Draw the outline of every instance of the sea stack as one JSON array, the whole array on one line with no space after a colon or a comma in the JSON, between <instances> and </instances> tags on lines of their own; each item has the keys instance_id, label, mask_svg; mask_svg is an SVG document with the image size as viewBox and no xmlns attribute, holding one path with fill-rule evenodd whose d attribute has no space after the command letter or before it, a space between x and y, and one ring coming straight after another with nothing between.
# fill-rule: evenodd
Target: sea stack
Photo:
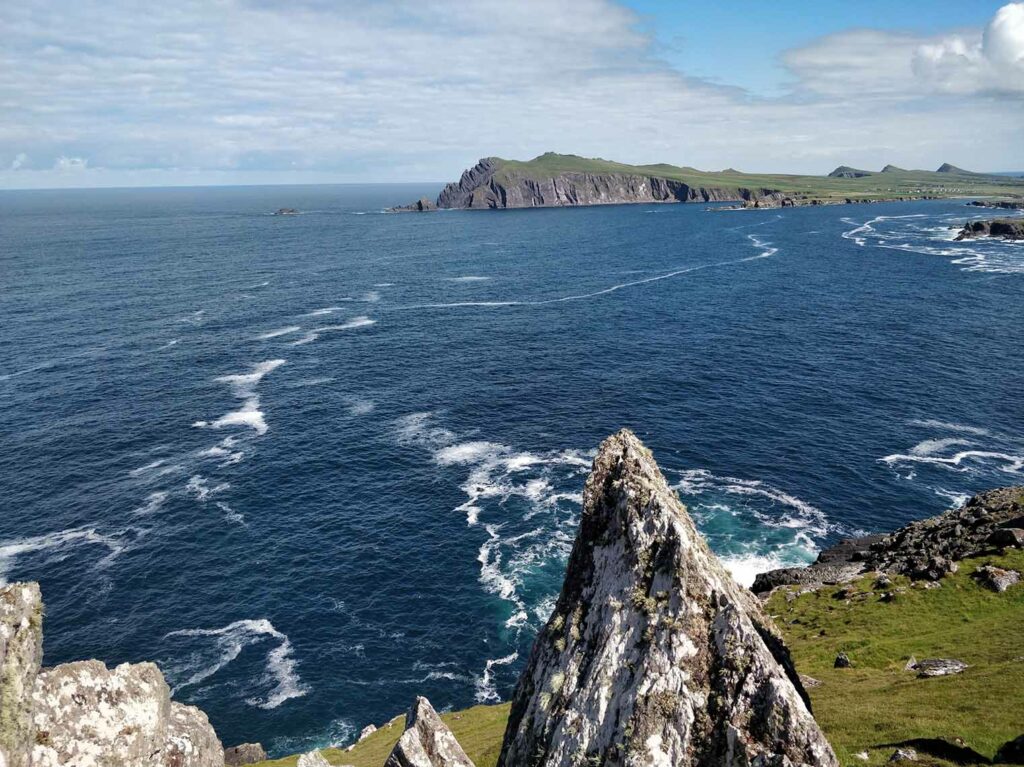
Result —
<instances>
[{"instance_id":1,"label":"sea stack","mask_svg":"<svg viewBox=\"0 0 1024 767\"><path fill-rule=\"evenodd\" d=\"M750 592L736 584L697 531L685 507L669 487L650 453L633 433L625 429L602 443L585 487L581 524L556 609L538 637L516 690L499 762L500 767L565 767L582 764L689 767L694 766L810 765L837 767L837 759L810 712L807 699L779 634Z\"/></svg>"}]
</instances>

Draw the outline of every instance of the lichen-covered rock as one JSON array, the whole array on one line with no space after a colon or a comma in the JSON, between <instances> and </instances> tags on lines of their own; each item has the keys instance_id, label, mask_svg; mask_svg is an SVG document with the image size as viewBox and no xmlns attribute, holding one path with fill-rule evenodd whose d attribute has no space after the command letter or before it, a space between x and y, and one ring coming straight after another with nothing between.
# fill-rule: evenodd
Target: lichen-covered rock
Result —
<instances>
[{"instance_id":1,"label":"lichen-covered rock","mask_svg":"<svg viewBox=\"0 0 1024 767\"><path fill-rule=\"evenodd\" d=\"M1018 571L1005 569L989 565L982 566L975 572L974 577L980 584L990 589L999 593L1005 592L1010 587L1020 582L1021 576Z\"/></svg>"},{"instance_id":2,"label":"lichen-covered rock","mask_svg":"<svg viewBox=\"0 0 1024 767\"><path fill-rule=\"evenodd\" d=\"M418 697L406 716L405 730L386 761L384 767L475 767L451 731L443 722L425 697Z\"/></svg>"},{"instance_id":3,"label":"lichen-covered rock","mask_svg":"<svg viewBox=\"0 0 1024 767\"><path fill-rule=\"evenodd\" d=\"M224 749L224 764L228 767L239 767L267 760L267 755L261 743L244 743Z\"/></svg>"},{"instance_id":4,"label":"lichen-covered rock","mask_svg":"<svg viewBox=\"0 0 1024 767\"><path fill-rule=\"evenodd\" d=\"M221 767L225 764L223 747L210 723L206 714L196 707L188 706L172 701L165 742L158 764L162 767Z\"/></svg>"},{"instance_id":5,"label":"lichen-covered rock","mask_svg":"<svg viewBox=\"0 0 1024 767\"><path fill-rule=\"evenodd\" d=\"M33 724L36 732L31 767L220 767L224 764L223 749L205 715L196 709L171 702L168 687L159 669L153 663L123 664L111 670L99 661L91 660L62 665L39 672L33 696Z\"/></svg>"},{"instance_id":6,"label":"lichen-covered rock","mask_svg":"<svg viewBox=\"0 0 1024 767\"><path fill-rule=\"evenodd\" d=\"M319 750L316 750L311 752L305 753L299 756L296 767L331 767L330 764Z\"/></svg>"},{"instance_id":7,"label":"lichen-covered rock","mask_svg":"<svg viewBox=\"0 0 1024 767\"><path fill-rule=\"evenodd\" d=\"M38 583L16 583L0 588L0 767L27 767L34 736L31 720L32 692L42 659L42 603Z\"/></svg>"},{"instance_id":8,"label":"lichen-covered rock","mask_svg":"<svg viewBox=\"0 0 1024 767\"><path fill-rule=\"evenodd\" d=\"M555 611L538 638L514 695L499 765L505 767L565 767L582 764L618 764L626 767L719 765L723 767L796 765L837 766L836 757L810 713L805 694L778 633L753 596L734 581L708 547L648 451L631 432L624 430L603 442L585 487L581 524Z\"/></svg>"},{"instance_id":9,"label":"lichen-covered rock","mask_svg":"<svg viewBox=\"0 0 1024 767\"><path fill-rule=\"evenodd\" d=\"M961 673L968 668L968 664L958 659L922 659L915 664L912 668L918 672L918 678L927 678L952 675Z\"/></svg>"}]
</instances>

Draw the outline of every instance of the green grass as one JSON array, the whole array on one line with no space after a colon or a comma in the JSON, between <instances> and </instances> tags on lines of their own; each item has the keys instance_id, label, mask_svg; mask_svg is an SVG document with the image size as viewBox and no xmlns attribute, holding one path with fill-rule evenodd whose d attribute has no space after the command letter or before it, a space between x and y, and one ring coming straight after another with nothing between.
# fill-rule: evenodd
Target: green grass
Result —
<instances>
[{"instance_id":1,"label":"green grass","mask_svg":"<svg viewBox=\"0 0 1024 767\"><path fill-rule=\"evenodd\" d=\"M441 718L450 727L460 744L477 767L496 767L510 705L506 703L501 705L477 706L462 711L442 714ZM404 715L397 717L349 751L342 749L324 749L323 754L332 765L351 765L355 767L382 767L404 728ZM294 767L298 759L296 755L280 759L258 763L258 767Z\"/></svg>"},{"instance_id":2,"label":"green grass","mask_svg":"<svg viewBox=\"0 0 1024 767\"><path fill-rule=\"evenodd\" d=\"M1024 583L1000 595L976 584L970 576L978 566L989 563L1024 571L1024 551L962 562L958 573L946 577L938 589L911 587L905 578L893 577L894 587L906 589L891 602L882 602L870 576L844 587L854 592L849 601L833 598L840 587L825 588L788 601L780 590L765 605L785 635L799 671L822 682L809 690L816 717L844 765L883 765L895 748L890 744L916 738L962 738L966 745L990 759L1002 743L1024 733ZM508 703L442 715L477 767L495 767L508 713ZM403 721L400 717L348 752L329 748L323 753L332 764L359 767L381 767L402 730ZM960 675L924 680L903 669L911 654L918 658L943 657L959 658L971 666ZM854 663L851 669L833 669L835 655L844 650ZM261 767L292 767L298 758L294 757L262 763ZM871 758L866 764L852 755L866 750ZM924 759L919 764L948 764Z\"/></svg>"},{"instance_id":3,"label":"green grass","mask_svg":"<svg viewBox=\"0 0 1024 767\"><path fill-rule=\"evenodd\" d=\"M527 162L494 158L500 165L495 177L502 181L514 176L541 179L562 173L587 173L655 176L680 181L692 186L736 187L777 190L792 195L823 199L846 198L871 200L897 197L1024 196L1024 179L969 173L946 173L899 169L852 179L782 174L749 174L730 169L718 172L710 172L664 164L634 166L602 159L548 153Z\"/></svg>"},{"instance_id":4,"label":"green grass","mask_svg":"<svg viewBox=\"0 0 1024 767\"><path fill-rule=\"evenodd\" d=\"M893 578L894 585L908 589L891 602L881 602L868 577L851 585L857 595L849 601L833 598L839 587L823 589L787 602L783 593L774 593L767 606L783 631L800 672L821 680L822 686L810 689L815 715L844 765L861 763L851 755L866 749L871 757L869 764L882 764L894 750L887 744L915 738L962 738L967 746L991 759L1000 745L1024 732L1024 586L1017 585L1001 595L979 586L970 576L977 567L988 562L1024 571L1024 552L1014 552L1004 556L962 561L958 573L945 578L940 589L911 588L905 578ZM971 666L960 675L921 680L904 668L911 654L917 658L951 657L961 659ZM851 657L853 669L833 669L835 655L843 650Z\"/></svg>"}]
</instances>

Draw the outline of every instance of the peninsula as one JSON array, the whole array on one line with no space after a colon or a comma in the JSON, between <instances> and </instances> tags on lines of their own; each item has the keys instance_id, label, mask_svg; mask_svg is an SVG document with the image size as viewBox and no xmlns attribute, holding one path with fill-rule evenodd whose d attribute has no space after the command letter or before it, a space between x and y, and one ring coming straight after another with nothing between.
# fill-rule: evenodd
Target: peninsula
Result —
<instances>
[{"instance_id":1,"label":"peninsula","mask_svg":"<svg viewBox=\"0 0 1024 767\"><path fill-rule=\"evenodd\" d=\"M826 176L744 173L730 168L722 171L707 171L667 164L631 165L611 161L549 152L526 162L492 157L484 158L463 173L459 181L447 184L435 200L424 198L394 211L428 211L438 209L491 209L580 206L635 203L732 202L741 207L778 207L978 196L1024 199L1024 179L975 173L945 163L935 171L905 170L889 164L879 173L842 166Z\"/></svg>"}]
</instances>

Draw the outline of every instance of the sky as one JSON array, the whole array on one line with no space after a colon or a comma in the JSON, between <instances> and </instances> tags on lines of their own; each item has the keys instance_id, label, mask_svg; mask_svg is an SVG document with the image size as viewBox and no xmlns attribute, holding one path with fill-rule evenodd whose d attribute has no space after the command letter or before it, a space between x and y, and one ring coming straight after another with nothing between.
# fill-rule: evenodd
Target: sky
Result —
<instances>
[{"instance_id":1,"label":"sky","mask_svg":"<svg viewBox=\"0 0 1024 767\"><path fill-rule=\"evenodd\" d=\"M29 188L229 184L448 181L486 155L525 160L549 150L640 164L662 162L714 170L730 167L752 172L826 173L839 164L878 170L886 164L933 169L945 161L977 171L1024 171L1024 2L929 0L733 0L717 3L689 0L340 0L179 0L157 4L126 0L23 0L0 5L0 188Z\"/></svg>"}]
</instances>

